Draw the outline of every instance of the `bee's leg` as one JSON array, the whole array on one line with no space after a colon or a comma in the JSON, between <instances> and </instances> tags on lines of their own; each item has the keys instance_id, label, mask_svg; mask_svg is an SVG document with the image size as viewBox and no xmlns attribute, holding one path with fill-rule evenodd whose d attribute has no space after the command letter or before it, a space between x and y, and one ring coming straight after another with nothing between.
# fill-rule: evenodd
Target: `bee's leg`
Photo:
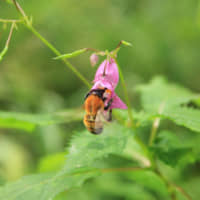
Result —
<instances>
[{"instance_id":1,"label":"bee's leg","mask_svg":"<svg viewBox=\"0 0 200 200\"><path fill-rule=\"evenodd\" d=\"M107 106L104 107L104 110L107 111L110 107L112 103L113 99L110 99L108 102Z\"/></svg>"},{"instance_id":2,"label":"bee's leg","mask_svg":"<svg viewBox=\"0 0 200 200\"><path fill-rule=\"evenodd\" d=\"M109 110L103 113L104 120L106 120L108 122L112 121L112 109L109 109Z\"/></svg>"},{"instance_id":3,"label":"bee's leg","mask_svg":"<svg viewBox=\"0 0 200 200\"><path fill-rule=\"evenodd\" d=\"M108 121L112 121L112 109L110 109L109 112Z\"/></svg>"},{"instance_id":4,"label":"bee's leg","mask_svg":"<svg viewBox=\"0 0 200 200\"><path fill-rule=\"evenodd\" d=\"M92 93L90 92L92 91L88 92L84 98L84 100L88 99L86 98Z\"/></svg>"}]
</instances>

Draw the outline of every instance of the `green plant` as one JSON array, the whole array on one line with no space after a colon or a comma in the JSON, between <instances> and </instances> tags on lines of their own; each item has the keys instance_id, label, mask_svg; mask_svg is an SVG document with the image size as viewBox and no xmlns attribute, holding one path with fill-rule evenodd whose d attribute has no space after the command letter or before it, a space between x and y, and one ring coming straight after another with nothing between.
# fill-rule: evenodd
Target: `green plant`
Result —
<instances>
[{"instance_id":1,"label":"green plant","mask_svg":"<svg viewBox=\"0 0 200 200\"><path fill-rule=\"evenodd\" d=\"M18 181L5 185L0 188L0 199L10 200L33 199L38 199L43 200L56 198L65 199L69 189L72 189L71 196L73 193L73 189L84 184L89 179L100 176L117 183L124 182L121 180L115 180L116 176L104 177L107 174L122 174L123 179L128 180L127 188L122 188L123 192L134 190L128 194L128 199L136 198L141 199L153 199L157 198L164 199L192 199L189 191L187 192L181 187L176 185L165 173L165 169L161 163L164 163L170 166L186 166L198 160L199 160L199 151L196 151L193 145L180 143L179 138L173 130L166 130L165 126L161 127L161 122L165 123L170 121L177 125L198 133L200 132L200 111L187 106L188 102L194 101L200 98L200 96L182 87L173 84L169 84L165 79L158 77L153 79L149 84L141 85L137 89L141 96L142 111L138 112L132 109L128 95L124 78L120 68L120 76L128 108L128 112L122 111L115 112L116 121L106 126L104 133L100 136L89 135L85 130L74 135L66 152L66 162L61 159L49 159L47 163L58 162L57 170L47 173L39 174L23 177ZM0 127L19 128L28 131L32 131L36 125L47 125L82 120L82 114L76 110L66 110L65 112L61 112L45 115L39 115L5 112L0 112ZM59 57L63 59L64 64L72 70L76 76L80 78L86 86L90 87L89 83L73 65L66 59L84 52L86 50L81 50L66 56L62 56L60 52L45 39L41 36L33 26L31 21L17 2L13 1L22 18L18 20L0 20L2 23L12 23L11 30L5 47L1 54L1 60L4 57L9 45L13 30L16 24L23 24L47 46L51 50ZM140 134L144 127L151 127L148 141L141 139ZM141 185L145 188L144 191L139 189L137 185ZM140 191L144 192L143 196L137 195ZM110 190L115 190L113 185ZM136 181L136 185L130 185ZM103 180L98 179L99 183Z\"/></svg>"}]
</instances>

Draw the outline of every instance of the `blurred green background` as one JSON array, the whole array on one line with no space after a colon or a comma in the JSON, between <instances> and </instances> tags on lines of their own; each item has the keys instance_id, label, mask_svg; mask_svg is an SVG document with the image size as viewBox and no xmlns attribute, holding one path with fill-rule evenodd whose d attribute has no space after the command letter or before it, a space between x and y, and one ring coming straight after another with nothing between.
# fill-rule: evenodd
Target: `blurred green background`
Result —
<instances>
[{"instance_id":1,"label":"blurred green background","mask_svg":"<svg viewBox=\"0 0 200 200\"><path fill-rule=\"evenodd\" d=\"M162 75L171 81L185 86L196 92L200 92L200 18L200 0L167 0L163 1L157 0L84 0L41 0L28 0L19 0L19 2L28 15L33 17L33 24L39 32L59 50L64 54L85 47L90 47L102 50L108 49L112 51L122 39L132 43L133 47L122 48L118 56L126 81L132 104L138 108L138 98L134 91L134 87L141 83L145 83L157 75ZM53 60L54 55L44 44L22 25L18 25L18 31L14 31L8 52L0 65L0 110L33 113L45 113L72 108L81 107L88 89L62 62ZM82 122L38 128L31 134L24 134L23 131L0 129L0 175L6 180L13 180L25 174L37 171L39 160L46 155L64 151L67 143L74 131L83 129ZM86 53L70 60L74 65L89 81L93 80L96 68L91 67L89 61L90 53ZM14 6L0 0L0 18L17 19L19 16ZM5 27L1 22L0 27L0 50L4 47L9 31L9 26ZM118 85L118 91L124 98Z\"/></svg>"}]
</instances>

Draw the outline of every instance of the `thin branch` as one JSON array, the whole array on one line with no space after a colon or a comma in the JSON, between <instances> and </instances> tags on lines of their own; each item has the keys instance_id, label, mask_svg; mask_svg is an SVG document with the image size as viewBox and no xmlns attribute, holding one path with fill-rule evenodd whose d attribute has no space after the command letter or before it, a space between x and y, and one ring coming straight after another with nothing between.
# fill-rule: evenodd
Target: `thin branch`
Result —
<instances>
[{"instance_id":1,"label":"thin branch","mask_svg":"<svg viewBox=\"0 0 200 200\"><path fill-rule=\"evenodd\" d=\"M167 188L169 193L172 200L177 200L176 197L175 189L173 184L161 173L157 167L156 165L156 168L154 170L155 173L162 179L165 184Z\"/></svg>"},{"instance_id":2,"label":"thin branch","mask_svg":"<svg viewBox=\"0 0 200 200\"><path fill-rule=\"evenodd\" d=\"M19 23L23 22L23 20L13 19L0 19L0 22L5 23Z\"/></svg>"},{"instance_id":3,"label":"thin branch","mask_svg":"<svg viewBox=\"0 0 200 200\"><path fill-rule=\"evenodd\" d=\"M21 14L23 16L26 23L26 27L37 37L57 56L61 56L62 54L49 42L33 27L31 22L28 18L26 14L19 4L19 3L15 1L17 0L13 0L13 2L16 8ZM91 85L83 75L68 61L69 60L63 59L62 60L67 67L74 72L74 73L89 89L91 86Z\"/></svg>"},{"instance_id":4,"label":"thin branch","mask_svg":"<svg viewBox=\"0 0 200 200\"><path fill-rule=\"evenodd\" d=\"M13 22L11 26L11 27L8 38L6 42L6 46L8 47L12 36L15 25L15 22Z\"/></svg>"},{"instance_id":5,"label":"thin branch","mask_svg":"<svg viewBox=\"0 0 200 200\"><path fill-rule=\"evenodd\" d=\"M191 200L192 200L191 196L182 188L181 187L174 184L172 184L175 188L175 189L181 193L186 199Z\"/></svg>"},{"instance_id":6,"label":"thin branch","mask_svg":"<svg viewBox=\"0 0 200 200\"><path fill-rule=\"evenodd\" d=\"M16 0L12 0L16 8L21 14L24 18L24 19L29 26L30 24L30 22L27 16L24 11Z\"/></svg>"},{"instance_id":7,"label":"thin branch","mask_svg":"<svg viewBox=\"0 0 200 200\"><path fill-rule=\"evenodd\" d=\"M153 146L152 145L156 136L157 131L160 124L160 117L156 117L153 123L152 128L150 135L149 142L149 146ZM161 114L163 111L165 105L164 101L159 107L158 112L158 114Z\"/></svg>"},{"instance_id":8,"label":"thin branch","mask_svg":"<svg viewBox=\"0 0 200 200\"><path fill-rule=\"evenodd\" d=\"M14 21L11 26L7 41L6 42L4 49L0 52L0 61L1 61L6 53L7 53L9 45L13 32L15 25Z\"/></svg>"}]
</instances>

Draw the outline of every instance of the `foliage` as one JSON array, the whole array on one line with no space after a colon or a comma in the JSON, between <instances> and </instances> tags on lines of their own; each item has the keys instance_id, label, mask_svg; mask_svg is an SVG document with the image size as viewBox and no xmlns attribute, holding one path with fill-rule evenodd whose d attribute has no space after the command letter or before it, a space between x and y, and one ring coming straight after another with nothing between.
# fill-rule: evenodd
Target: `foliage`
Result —
<instances>
[{"instance_id":1,"label":"foliage","mask_svg":"<svg viewBox=\"0 0 200 200\"><path fill-rule=\"evenodd\" d=\"M14 101L18 102L17 107L20 112L0 111L0 126L7 135L11 132L14 136L6 136L19 140L32 151L32 155L36 155L37 166L29 166L36 174L24 176L14 181L4 180L4 160L7 155L6 148L4 159L0 158L0 199L5 200L42 200L53 199L57 200L70 199L142 199L152 200L157 199L169 200L198 199L198 186L200 182L198 167L200 159L200 149L198 145L200 138L200 112L199 107L200 95L184 87L166 80L162 77L156 77L146 84L137 84L135 88L126 85L122 70L118 62L118 67L125 99L129 111L114 111L112 123L106 123L102 134L98 136L90 134L82 127L83 110L69 107L75 103L82 104L80 90L76 92L72 89L76 83L70 85L68 93L67 103L63 103L59 95L46 92L42 100L38 101L39 95L48 89L35 86L36 93L30 97L26 93L27 91L20 90L18 86L11 85ZM86 86L90 88L90 83L81 72L66 59L78 56L90 48L85 48L66 54L62 54L44 37L36 29L31 19L17 1L7 1L12 6L16 6L21 18L13 20L0 19L2 23L7 24L11 23L11 29L8 35L6 44L0 54L0 61L4 62L10 49L12 33L17 24L19 29L23 26L36 36L54 55L56 59L61 59L65 66L69 68ZM132 97L132 90L140 95L141 103L139 111L131 109L133 102L129 100L129 93ZM60 145L56 152L49 152L47 146L59 144L59 139L67 142L67 149ZM144 55L144 64L148 64L153 52L150 51ZM23 102L29 101L29 97L34 103L29 108L23 107ZM137 52L143 52L141 39ZM52 73L57 82L61 80L59 75ZM131 45L124 41L120 42L125 45ZM127 6L124 11L130 14ZM72 3L70 8L77 9ZM149 28L142 24L140 28ZM20 82L21 78L17 78L16 83ZM69 72L68 81L72 79ZM117 1L121 6L126 4ZM24 134L16 134L22 130ZM184 21L185 26L190 26ZM67 110L62 110L65 105ZM169 52L163 47L163 51ZM5 96L1 98L7 100ZM119 50L117 46L116 53ZM30 88L34 86L30 84Z\"/></svg>"},{"instance_id":2,"label":"foliage","mask_svg":"<svg viewBox=\"0 0 200 200\"><path fill-rule=\"evenodd\" d=\"M21 129L27 131L33 131L36 126L38 125L42 126L43 125L48 125L62 123L67 123L75 121L80 121L78 120L82 119L83 114L82 111L76 110L67 110L65 111L61 111L56 113L48 114L32 114L18 113L1 111L0 114L0 127L13 128Z\"/></svg>"},{"instance_id":3,"label":"foliage","mask_svg":"<svg viewBox=\"0 0 200 200\"><path fill-rule=\"evenodd\" d=\"M178 163L184 164L180 161L186 158L185 162L190 162L190 159L188 159L189 156L194 158L195 160L195 156L196 156L192 149L192 147L187 145L182 144L178 137L174 134L168 131L162 131L158 136L156 139L155 143L152 148L153 152L157 155L158 158L167 164L173 166L173 167L177 165Z\"/></svg>"},{"instance_id":4,"label":"foliage","mask_svg":"<svg viewBox=\"0 0 200 200\"><path fill-rule=\"evenodd\" d=\"M71 140L69 146L65 164L59 171L48 174L39 174L25 177L16 182L7 184L6 186L1 189L1 199L41 199L41 200L55 197L59 193L81 185L89 178L108 172L124 170L139 170L133 166L137 166L134 162L141 166L140 172L133 172L128 175L129 177L145 187L158 191L167 198L166 193L168 195L165 183L162 183L162 179L156 181L156 175L149 175L154 172L143 170L143 167L149 168L153 163L152 158L148 151L147 147L143 146L135 134L136 130L132 130L122 125L113 122L106 126L103 134L97 137L97 136L89 134L85 131L75 134ZM172 133L164 131L160 133L154 144L151 148L154 155L157 158L172 166L174 166L188 154L196 155L192 154L191 147L182 145L178 138ZM181 124L180 121L185 111L186 115L189 109L179 105L197 97L191 93L176 89L176 93L183 94L185 95L179 95L179 99L175 99L176 95L171 90L171 85L168 86L167 82L160 82L159 85L162 89L161 92L165 92L162 86L168 91L167 99L165 103L170 109L171 104L175 109L179 109L182 115L176 115L176 119L172 114L170 119L177 124L191 128L196 127L194 123L189 123L187 120L195 120L195 114L200 112L197 110L190 110L191 114L186 121L183 120ZM158 115L156 115L157 107L154 114L154 108L166 97L160 94L154 84L151 84L143 87L142 92L145 101L143 101L144 106L146 112L150 112L151 114L164 119L167 112L164 111ZM132 168L119 168L115 166L111 168L106 168L102 166L103 160L110 155L117 155L133 161ZM146 88L152 92L148 94L148 99L150 98L150 94L155 97L152 107L148 105L150 102L145 99ZM48 125L48 123L42 123L42 118L36 118L41 124ZM57 119L52 117L53 115L51 117L52 123L57 122ZM27 115L20 115L21 119L27 119ZM155 187L153 186L157 181L161 181ZM54 159L50 159L50 162L55 162ZM159 96L156 99L156 91ZM10 116L17 116L11 113L10 113ZM49 162L47 158L45 162ZM148 182L143 179L149 180ZM151 178L147 176L153 176Z\"/></svg>"}]
</instances>

